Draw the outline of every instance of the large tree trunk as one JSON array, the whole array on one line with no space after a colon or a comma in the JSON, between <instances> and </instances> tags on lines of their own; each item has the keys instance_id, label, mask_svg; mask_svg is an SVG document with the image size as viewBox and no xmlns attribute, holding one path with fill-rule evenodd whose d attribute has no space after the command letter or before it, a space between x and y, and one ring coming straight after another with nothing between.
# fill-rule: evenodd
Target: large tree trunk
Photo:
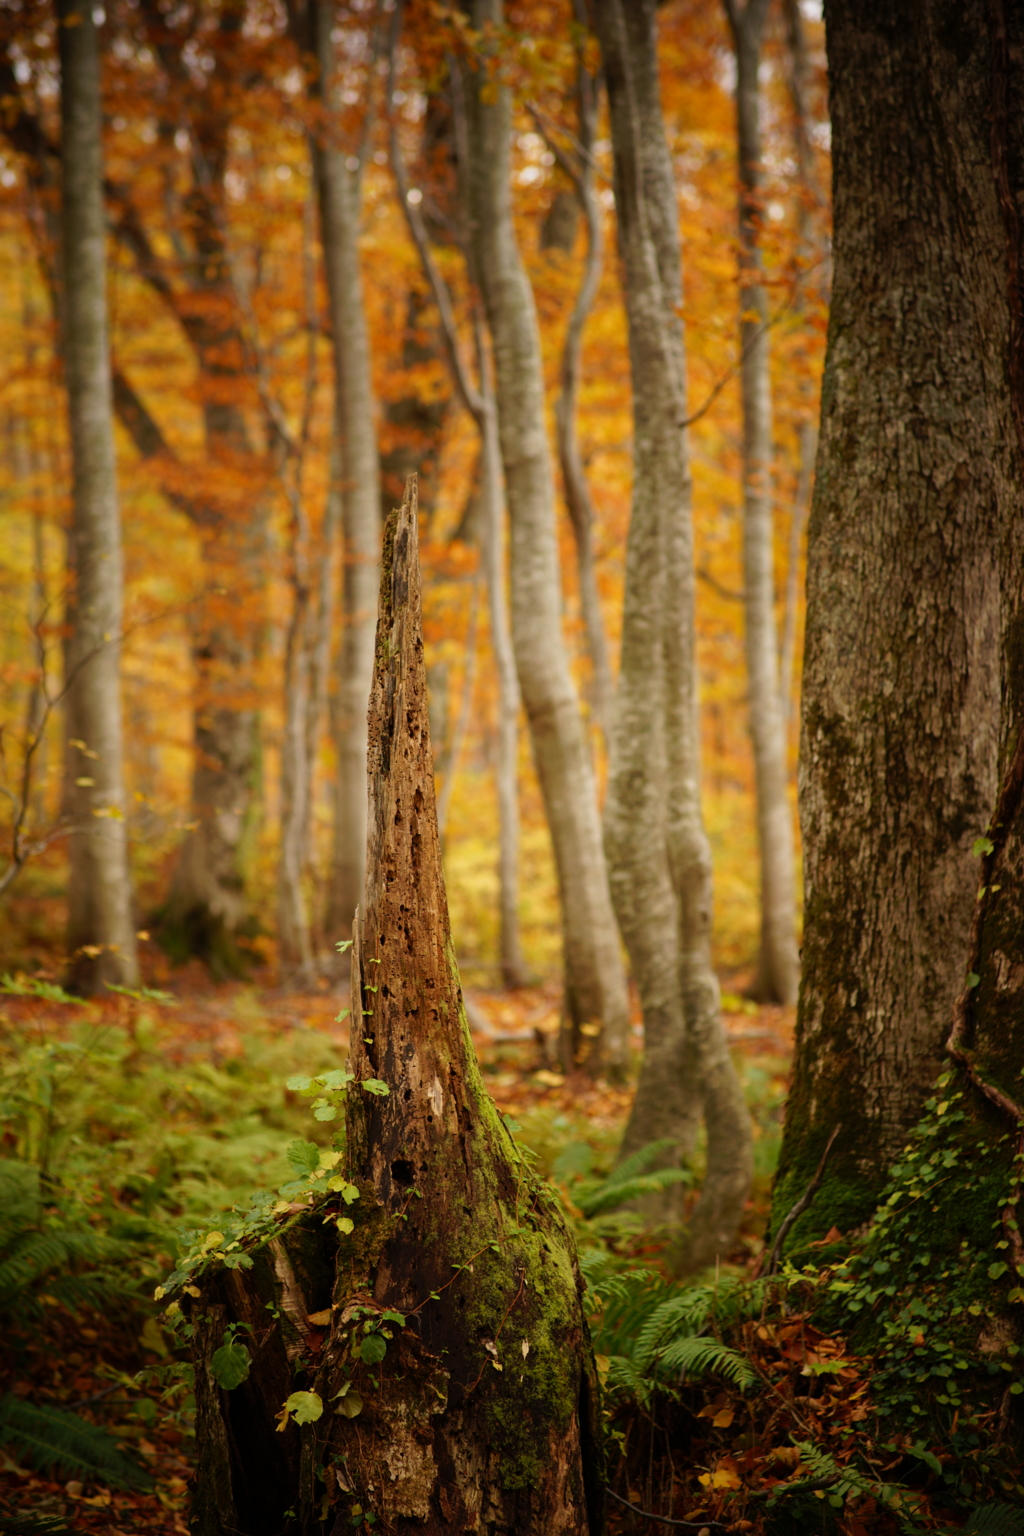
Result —
<instances>
[{"instance_id":1,"label":"large tree trunk","mask_svg":"<svg viewBox=\"0 0 1024 1536\"><path fill-rule=\"evenodd\" d=\"M769 0L724 0L735 46L737 75L736 92L739 171L739 289L743 431L744 600L749 719L754 758L761 883L761 943L757 991L769 1001L795 1003L799 981L799 957L797 948L794 837L788 789L788 755L780 682L776 628L772 494L772 406L768 328L769 318L759 231L763 219L759 79L762 33Z\"/></svg>"},{"instance_id":2,"label":"large tree trunk","mask_svg":"<svg viewBox=\"0 0 1024 1536\"><path fill-rule=\"evenodd\" d=\"M342 492L342 629L331 715L336 756L334 847L327 916L329 932L339 938L350 935L355 908L361 900L366 840L366 711L372 667L380 524L380 473L369 337L364 304L359 250L363 155L349 156L325 131L313 137L313 156L320 210L321 236L332 330L335 383L335 437ZM309 0L310 41L318 72L318 93L331 115L338 113L332 31L335 9L330 0Z\"/></svg>"},{"instance_id":3,"label":"large tree trunk","mask_svg":"<svg viewBox=\"0 0 1024 1536\"><path fill-rule=\"evenodd\" d=\"M201 1299L193 1308L199 1466L193 1520L195 1536L220 1536L227 1529L263 1536L278 1532L289 1508L299 1532L343 1531L370 1512L392 1536L475 1531L494 1536L596 1536L602 1525L595 1380L575 1255L555 1202L531 1173L484 1089L471 1045L449 928L436 820L421 628L415 482L386 526L369 735L370 804L365 916L357 922L352 973L352 1086L347 1097L345 1175L292 1226L252 1252L252 1268L221 1269L216 1262L198 1277ZM216 1386L212 1354L232 1321L258 1322L249 1378L229 1393ZM274 1413L294 1391L313 1393L323 1415L300 1430L294 1422L273 1433Z\"/></svg>"},{"instance_id":4,"label":"large tree trunk","mask_svg":"<svg viewBox=\"0 0 1024 1536\"><path fill-rule=\"evenodd\" d=\"M626 6L622 0L598 0L595 10L609 96L615 164L616 203L629 327L635 426L634 486L628 550L621 668L613 719L605 832L617 915L631 956L644 1010L645 1059L622 1151L630 1152L655 1138L673 1138L684 1156L692 1150L699 1104L702 1100L708 1131L708 1169L701 1199L673 1257L679 1269L701 1266L728 1249L739 1221L751 1174L750 1129L740 1087L726 1047L711 956L711 857L701 815L691 485L685 430L686 402L679 245L674 184L662 117L657 71L654 0Z\"/></svg>"},{"instance_id":5,"label":"large tree trunk","mask_svg":"<svg viewBox=\"0 0 1024 1536\"><path fill-rule=\"evenodd\" d=\"M1020 563L1006 563L1024 520L1024 481L1010 389L1021 368L1019 216L1000 167L998 93L1007 58L998 43L1000 7L981 0L932 0L897 15L882 0L826 5L833 126L835 272L817 479L809 531L807 636L803 686L801 807L807 878L806 920L795 1068L777 1184L776 1213L783 1214L806 1186L835 1125L842 1122L826 1181L802 1227L849 1229L867 1215L885 1169L903 1145L942 1063L950 1007L968 970L971 917L978 881L972 845L986 827L997 794L1001 689L1018 689ZM1013 50L1014 128L1020 134L1021 54ZM1021 193L1020 142L1011 157L1012 193ZM1009 246L1002 203L1018 230ZM1020 45L1020 16L1014 11L1014 49ZM1000 641L1013 661L1001 666Z\"/></svg>"},{"instance_id":6,"label":"large tree trunk","mask_svg":"<svg viewBox=\"0 0 1024 1536\"><path fill-rule=\"evenodd\" d=\"M127 852L120 687L123 567L116 475L106 293L105 221L102 198L102 124L98 36L91 11L62 0L58 4L61 81L62 167L62 251L65 352L73 471L73 510L69 544L72 570L71 632L67 647L67 804L72 820L68 898L69 983L78 991L95 992L107 981L133 984L138 974Z\"/></svg>"},{"instance_id":7,"label":"large tree trunk","mask_svg":"<svg viewBox=\"0 0 1024 1536\"><path fill-rule=\"evenodd\" d=\"M586 1058L591 1070L602 1064L615 1074L625 1069L628 1029L628 1002L602 846L594 775L561 625L561 593L552 468L545 426L545 402L538 327L532 291L521 260L512 223L510 165L511 104L508 89L487 78L483 60L465 70L471 155L469 200L475 261L493 343L500 438L511 521L511 618L517 666L557 868L562 909L568 1030L565 1045L568 1066ZM473 26L502 23L502 0L472 0ZM587 1026L600 1028L600 1039L587 1057Z\"/></svg>"}]
</instances>

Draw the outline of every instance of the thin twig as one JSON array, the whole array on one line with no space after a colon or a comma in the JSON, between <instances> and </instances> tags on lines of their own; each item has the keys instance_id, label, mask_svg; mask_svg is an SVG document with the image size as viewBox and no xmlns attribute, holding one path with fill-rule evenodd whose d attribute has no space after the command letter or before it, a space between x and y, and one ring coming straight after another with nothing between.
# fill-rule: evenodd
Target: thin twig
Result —
<instances>
[{"instance_id":1,"label":"thin twig","mask_svg":"<svg viewBox=\"0 0 1024 1536\"><path fill-rule=\"evenodd\" d=\"M767 1264L762 1273L762 1277L768 1277L775 1272L784 1239L796 1221L809 1207L822 1182L826 1164L833 1145L842 1128L841 1122L836 1124L828 1140L814 1175L808 1184L803 1194L794 1204L781 1223L772 1246Z\"/></svg>"},{"instance_id":2,"label":"thin twig","mask_svg":"<svg viewBox=\"0 0 1024 1536\"><path fill-rule=\"evenodd\" d=\"M727 1526L722 1522L710 1519L693 1521L669 1517L641 1509L607 1487L606 1494L640 1517L668 1525L695 1530L704 1530L709 1529L726 1530Z\"/></svg>"}]
</instances>

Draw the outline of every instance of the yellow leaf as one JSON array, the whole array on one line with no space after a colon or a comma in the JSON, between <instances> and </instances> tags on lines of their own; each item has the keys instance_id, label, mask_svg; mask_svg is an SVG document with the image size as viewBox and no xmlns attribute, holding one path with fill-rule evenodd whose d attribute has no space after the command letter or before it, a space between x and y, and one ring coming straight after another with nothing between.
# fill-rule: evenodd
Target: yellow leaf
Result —
<instances>
[{"instance_id":1,"label":"yellow leaf","mask_svg":"<svg viewBox=\"0 0 1024 1536\"><path fill-rule=\"evenodd\" d=\"M329 1307L312 1314L307 1314L306 1321L311 1325L317 1327L325 1327L329 1325L332 1315L332 1309Z\"/></svg>"},{"instance_id":2,"label":"yellow leaf","mask_svg":"<svg viewBox=\"0 0 1024 1536\"><path fill-rule=\"evenodd\" d=\"M712 1420L713 1426L719 1428L728 1428L732 1423L734 1419L734 1414L732 1409L726 1408L715 1415Z\"/></svg>"},{"instance_id":3,"label":"yellow leaf","mask_svg":"<svg viewBox=\"0 0 1024 1536\"><path fill-rule=\"evenodd\" d=\"M95 783L94 779L90 777L80 777L75 779L76 786L81 787L94 787Z\"/></svg>"},{"instance_id":4,"label":"yellow leaf","mask_svg":"<svg viewBox=\"0 0 1024 1536\"><path fill-rule=\"evenodd\" d=\"M224 1240L224 1233L217 1231L211 1231L205 1238L201 1246L201 1252L205 1253L212 1249L221 1245Z\"/></svg>"},{"instance_id":5,"label":"yellow leaf","mask_svg":"<svg viewBox=\"0 0 1024 1536\"><path fill-rule=\"evenodd\" d=\"M336 1224L339 1231L345 1234L351 1233L354 1229L354 1223L351 1218L344 1216L339 1216L336 1220Z\"/></svg>"},{"instance_id":6,"label":"yellow leaf","mask_svg":"<svg viewBox=\"0 0 1024 1536\"><path fill-rule=\"evenodd\" d=\"M739 1489L742 1485L740 1477L734 1467L726 1463L721 1463L713 1472L700 1475L698 1480L704 1486L713 1489Z\"/></svg>"},{"instance_id":7,"label":"yellow leaf","mask_svg":"<svg viewBox=\"0 0 1024 1536\"><path fill-rule=\"evenodd\" d=\"M201 1295L199 1288L193 1285L188 1285L184 1287L185 1293L195 1298L199 1298Z\"/></svg>"},{"instance_id":8,"label":"yellow leaf","mask_svg":"<svg viewBox=\"0 0 1024 1536\"><path fill-rule=\"evenodd\" d=\"M154 1301L160 1301L166 1294L166 1289L162 1286L158 1286L153 1293L153 1297Z\"/></svg>"}]
</instances>

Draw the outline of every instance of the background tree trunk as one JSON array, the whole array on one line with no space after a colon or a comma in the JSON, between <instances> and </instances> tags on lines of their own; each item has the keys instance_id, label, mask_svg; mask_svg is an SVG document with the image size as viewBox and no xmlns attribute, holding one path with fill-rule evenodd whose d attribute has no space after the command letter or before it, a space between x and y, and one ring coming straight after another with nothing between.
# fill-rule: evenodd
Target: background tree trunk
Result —
<instances>
[{"instance_id":1,"label":"background tree trunk","mask_svg":"<svg viewBox=\"0 0 1024 1536\"><path fill-rule=\"evenodd\" d=\"M1014 657L1021 566L1009 577L1007 546L1021 536L1024 494L1011 394L1011 369L1020 367L1020 244L1008 246L998 154L1000 51L996 44L998 5L933 0L898 16L880 0L826 5L833 124L835 268L817 481L809 530L807 634L803 692L801 804L807 883L804 953L795 1065L775 1197L777 1219L804 1190L835 1124L843 1122L824 1186L802 1228L849 1230L864 1219L942 1064L950 1001L963 987L978 876L972 845L988 824L997 789L1001 689L1017 686L1001 663L1001 639ZM1013 54L1013 85L1020 100L1020 54Z\"/></svg>"},{"instance_id":2,"label":"background tree trunk","mask_svg":"<svg viewBox=\"0 0 1024 1536\"><path fill-rule=\"evenodd\" d=\"M349 936L354 912L361 899L366 843L366 711L372 667L380 524L380 472L369 340L364 303L359 247L364 146L354 158L345 153L326 128L313 139L314 168L320 207L321 233L332 330L335 382L335 429L342 490L342 630L331 716L336 754L334 853L327 912L328 931L337 938ZM308 0L311 45L319 73L318 92L331 118L340 111L333 80L336 65L332 37L334 7L330 0Z\"/></svg>"},{"instance_id":3,"label":"background tree trunk","mask_svg":"<svg viewBox=\"0 0 1024 1536\"><path fill-rule=\"evenodd\" d=\"M590 74L580 45L576 85L578 150L574 160L549 136L548 143L562 167L571 178L585 219L587 241L583 276L567 329L562 356L560 392L555 405L557 443L566 504L575 537L580 603L592 671L590 697L592 715L606 743L614 687L597 577L594 548L594 507L580 452L577 430L577 403L583 332L598 290L603 262L602 211L596 194L594 145L597 133L600 100L599 77ZM581 27L587 27L585 0L574 0L574 14Z\"/></svg>"},{"instance_id":4,"label":"background tree trunk","mask_svg":"<svg viewBox=\"0 0 1024 1536\"><path fill-rule=\"evenodd\" d=\"M621 670L613 718L605 832L616 910L633 964L644 1010L645 1058L623 1148L625 1154L656 1138L671 1137L684 1157L692 1150L699 1104L703 1103L708 1133L708 1168L700 1201L672 1256L678 1269L701 1267L732 1243L749 1186L752 1164L749 1120L722 1030L718 985L711 963L711 856L701 814L691 487L685 432L686 401L679 244L674 184L661 111L657 69L654 1L598 0L595 10L610 104L620 245L629 328L635 426L634 485L628 549ZM678 1214L671 1199L664 1203L663 1215Z\"/></svg>"},{"instance_id":5,"label":"background tree trunk","mask_svg":"<svg viewBox=\"0 0 1024 1536\"><path fill-rule=\"evenodd\" d=\"M418 204L412 200L394 116L391 120L391 160L408 224L437 308L452 382L480 432L480 499L479 536L488 594L491 642L498 682L498 748L495 774L498 805L499 841L498 873L500 967L507 987L525 986L527 973L521 947L519 912L519 720L521 701L506 597L505 500L494 384L480 315L475 312L473 325L477 372L476 384L462 354L450 291L433 256L427 225ZM460 174L454 193L458 204L466 203L468 173L465 134L454 131ZM390 48L389 91L393 80L403 9L400 5L395 11ZM470 242L463 237L463 253L475 288L479 291ZM463 236L466 218L460 218Z\"/></svg>"},{"instance_id":6,"label":"background tree trunk","mask_svg":"<svg viewBox=\"0 0 1024 1536\"><path fill-rule=\"evenodd\" d=\"M332 1514L341 1531L357 1504L396 1536L433 1536L470 1529L494 1536L594 1536L602 1529L596 1386L575 1255L555 1202L532 1175L483 1087L470 1040L449 930L435 809L421 626L415 482L386 527L369 738L370 803L365 916L357 924L352 973L352 1088L347 1099L346 1173L360 1195L340 1227L330 1218L340 1196L321 1197L306 1219L254 1253L254 1266L204 1275L194 1346L200 1462L193 1518L195 1536L218 1536L228 1528L269 1536L292 1507L299 1530L312 1536ZM210 1361L227 1322L259 1319L261 1336L249 1379L228 1394L216 1386ZM272 1433L273 1412L294 1389L314 1391L326 1411L315 1423ZM358 1348L367 1318L387 1351L379 1370ZM353 1418L331 1409L357 1390L360 1409ZM267 1332L267 1307L282 1319ZM363 1082L390 1090L370 1094Z\"/></svg>"},{"instance_id":7,"label":"background tree trunk","mask_svg":"<svg viewBox=\"0 0 1024 1536\"><path fill-rule=\"evenodd\" d=\"M545 426L544 388L535 305L517 246L511 216L510 163L511 105L507 88L490 83L485 94L483 59L466 70L470 151L469 202L475 262L493 342L500 437L511 521L511 617L517 666L558 873L564 938L567 1028L564 1048L568 1066L586 1058L593 1070L602 1063L616 1075L624 1071L628 1038L628 1001L601 840L594 775L561 626L561 589L554 508L554 484ZM503 20L502 0L472 0L473 27L500 26ZM601 1039L591 1042L581 1028L599 1026Z\"/></svg>"},{"instance_id":8,"label":"background tree trunk","mask_svg":"<svg viewBox=\"0 0 1024 1536\"><path fill-rule=\"evenodd\" d=\"M743 418L744 588L749 721L754 757L761 878L761 942L757 992L769 1001L795 1003L799 981L799 956L797 947L794 837L788 789L788 755L781 694L776 630L772 490L773 459L768 296L763 280L760 228L763 219L759 75L762 35L769 0L724 0L735 48L737 75L736 94L739 173L739 297Z\"/></svg>"},{"instance_id":9,"label":"background tree trunk","mask_svg":"<svg viewBox=\"0 0 1024 1536\"><path fill-rule=\"evenodd\" d=\"M106 233L102 194L102 120L98 37L91 10L58 0L61 83L62 169L61 215L65 353L73 472L73 507L69 549L72 571L71 632L67 647L67 804L72 820L68 898L69 981L76 991L95 992L107 981L132 984L137 980L136 944L127 853L120 685L123 568L116 473L106 291Z\"/></svg>"}]
</instances>

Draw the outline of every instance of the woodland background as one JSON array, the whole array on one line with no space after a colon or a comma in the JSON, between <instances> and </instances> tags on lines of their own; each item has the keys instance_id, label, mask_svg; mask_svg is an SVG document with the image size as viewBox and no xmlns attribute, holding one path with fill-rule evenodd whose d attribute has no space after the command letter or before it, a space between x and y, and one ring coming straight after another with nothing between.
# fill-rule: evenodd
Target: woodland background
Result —
<instances>
[{"instance_id":1,"label":"woodland background","mask_svg":"<svg viewBox=\"0 0 1024 1536\"><path fill-rule=\"evenodd\" d=\"M260 758L245 850L253 958L274 968L286 639L292 603L296 532L291 498L297 491L308 520L308 557L337 584L344 555L327 515L331 478L331 359L307 137L311 117L297 57L276 7L248 7L241 37L201 28L188 67L199 82L191 110L210 92L230 121L223 213L247 368L222 385L247 421L254 451L213 461L203 446L201 380L190 348L123 238L108 242L112 358L160 429L163 451L144 459L121 425L116 429L126 568L123 670L128 832L143 953L156 960L159 914L189 815L194 688L189 624L209 585L196 528L174 503L183 488L212 496L239 534L225 542L219 607L255 659L236 679L238 707L258 707ZM371 105L361 246L386 507L399 500L405 471L420 469L427 653L438 786L447 809L445 861L456 946L469 982L494 981L496 957L495 677L473 520L478 471L476 428L453 394L430 294L395 191L383 98L387 65L370 3L339 12L343 131L355 146ZM756 963L758 871L743 648L736 134L731 40L722 8L704 1L665 6L661 18L661 88L679 192L691 409L706 816L715 854L715 938L718 963L744 983ZM3 738L9 775L43 688L60 691L69 474L60 352L39 248L47 239L19 157L5 147L0 175L3 388L2 587ZM782 9L769 13L763 69L764 186L761 225L771 317L777 625L789 638L789 716L794 770L801 625L801 434L816 417L827 299L828 134L820 25L804 20L810 70L802 123L794 116L791 52ZM577 31L569 4L513 8L514 180L518 237L538 302L550 400L556 396L566 326L581 278L586 236L570 184L540 130L571 149ZM625 322L618 279L608 137L595 144L605 255L596 300L584 332L577 432L596 510L596 572L611 655L617 652L631 475L631 404ZM104 58L107 178L128 188L162 260L174 262L174 214L191 175L189 134L161 126L154 61L116 25ZM57 972L66 855L58 839L26 869L3 903L2 942L7 968ZM535 977L557 973L559 918L549 839L524 731L520 751L523 947ZM392 104L413 174L418 170L439 32L432 7L409 8ZM307 883L320 954L332 949L325 922L334 760L326 708L319 725ZM54 137L57 94L50 19L18 13L12 61ZM32 792L37 825L56 822L62 799L61 716L55 710L37 760ZM560 517L565 629L584 698L590 686L570 521ZM253 506L264 508L256 582L232 571ZM464 317L470 301L458 252L441 247L440 259ZM283 456L267 417L282 412L302 447ZM813 145L812 180L798 153L801 133ZM590 732L601 772L602 735Z\"/></svg>"}]
</instances>

